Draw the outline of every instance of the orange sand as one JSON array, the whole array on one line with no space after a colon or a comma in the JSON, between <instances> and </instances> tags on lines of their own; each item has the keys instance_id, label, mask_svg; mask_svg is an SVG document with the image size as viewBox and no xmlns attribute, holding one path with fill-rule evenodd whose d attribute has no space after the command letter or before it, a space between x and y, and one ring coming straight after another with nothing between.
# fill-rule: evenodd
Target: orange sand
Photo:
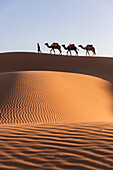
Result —
<instances>
[{"instance_id":1,"label":"orange sand","mask_svg":"<svg viewBox=\"0 0 113 170\"><path fill-rule=\"evenodd\" d=\"M5 53L0 55L0 151L0 168L3 169L50 169L108 169L113 169L113 165L112 161L113 157L112 153L113 147L113 127L112 123L113 119L113 96L112 92L113 88L113 59L109 58L95 57L97 58L83 57L76 57L29 53Z\"/></svg>"}]
</instances>

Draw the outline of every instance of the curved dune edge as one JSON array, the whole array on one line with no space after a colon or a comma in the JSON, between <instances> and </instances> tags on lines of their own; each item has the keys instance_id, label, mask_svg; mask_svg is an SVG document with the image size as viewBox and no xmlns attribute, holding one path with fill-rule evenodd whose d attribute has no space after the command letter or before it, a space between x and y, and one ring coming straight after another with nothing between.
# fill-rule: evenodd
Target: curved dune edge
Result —
<instances>
[{"instance_id":1,"label":"curved dune edge","mask_svg":"<svg viewBox=\"0 0 113 170\"><path fill-rule=\"evenodd\" d=\"M113 121L112 108L112 84L105 80L95 77L91 76L72 73L67 73L43 71L27 71L23 72L1 73L0 76L0 101L1 115L0 124L6 124L29 123L71 123L89 121L95 122L99 121Z\"/></svg>"},{"instance_id":2,"label":"curved dune edge","mask_svg":"<svg viewBox=\"0 0 113 170\"><path fill-rule=\"evenodd\" d=\"M22 52L11 52L7 53L0 53L0 72L6 72L25 71L34 71L32 70L38 71L36 70L45 71L52 71L67 72L84 74L93 76L97 77L102 78L113 83L113 58L109 57L97 57L75 56L56 55L40 53Z\"/></svg>"}]
</instances>

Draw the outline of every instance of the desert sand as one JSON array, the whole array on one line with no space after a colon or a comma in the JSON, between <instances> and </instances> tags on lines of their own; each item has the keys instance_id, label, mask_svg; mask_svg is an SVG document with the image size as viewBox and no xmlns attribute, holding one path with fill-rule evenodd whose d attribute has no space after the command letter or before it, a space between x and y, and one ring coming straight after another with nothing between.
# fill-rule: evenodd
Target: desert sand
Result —
<instances>
[{"instance_id":1,"label":"desert sand","mask_svg":"<svg viewBox=\"0 0 113 170\"><path fill-rule=\"evenodd\" d=\"M103 57L66 56L60 55L41 54L21 52L14 52L12 53L1 53L0 56L0 168L3 169L17 170L22 169L56 169L69 169L67 170L75 169L80 170L89 169L93 170L102 169L113 169L113 99L113 58Z\"/></svg>"}]
</instances>

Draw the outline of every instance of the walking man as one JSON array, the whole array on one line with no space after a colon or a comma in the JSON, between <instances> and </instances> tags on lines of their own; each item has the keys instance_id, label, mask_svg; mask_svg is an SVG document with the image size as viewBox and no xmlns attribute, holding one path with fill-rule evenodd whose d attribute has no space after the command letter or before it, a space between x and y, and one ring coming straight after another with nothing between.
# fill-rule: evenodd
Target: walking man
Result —
<instances>
[{"instance_id":1,"label":"walking man","mask_svg":"<svg viewBox=\"0 0 113 170\"><path fill-rule=\"evenodd\" d=\"M37 43L37 47L38 53L42 53L40 49L40 47L39 43Z\"/></svg>"}]
</instances>

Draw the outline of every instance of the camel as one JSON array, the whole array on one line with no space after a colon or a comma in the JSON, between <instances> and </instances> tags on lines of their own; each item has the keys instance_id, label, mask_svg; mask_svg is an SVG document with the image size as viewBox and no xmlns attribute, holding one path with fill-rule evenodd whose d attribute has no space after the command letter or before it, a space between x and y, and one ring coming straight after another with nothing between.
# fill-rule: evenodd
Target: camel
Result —
<instances>
[{"instance_id":1,"label":"camel","mask_svg":"<svg viewBox=\"0 0 113 170\"><path fill-rule=\"evenodd\" d=\"M71 56L72 55L71 51L73 50L77 53L75 54L78 55L78 50L77 52L78 48L73 44L70 44L66 47L64 44L62 45L65 50L67 50L67 56L69 51Z\"/></svg>"},{"instance_id":2,"label":"camel","mask_svg":"<svg viewBox=\"0 0 113 170\"><path fill-rule=\"evenodd\" d=\"M53 49L55 55L55 49L58 49L61 55L61 52L62 54L61 47L58 43L53 43L53 44L49 46L49 44L47 43L44 44L49 48L51 48L50 53L51 53Z\"/></svg>"},{"instance_id":3,"label":"camel","mask_svg":"<svg viewBox=\"0 0 113 170\"><path fill-rule=\"evenodd\" d=\"M94 56L95 54L96 56L95 47L94 49L93 45L88 45L85 47L84 47L81 45L77 46L85 50L86 50L86 55L87 57L87 53L90 57L89 51L92 51Z\"/></svg>"}]
</instances>

